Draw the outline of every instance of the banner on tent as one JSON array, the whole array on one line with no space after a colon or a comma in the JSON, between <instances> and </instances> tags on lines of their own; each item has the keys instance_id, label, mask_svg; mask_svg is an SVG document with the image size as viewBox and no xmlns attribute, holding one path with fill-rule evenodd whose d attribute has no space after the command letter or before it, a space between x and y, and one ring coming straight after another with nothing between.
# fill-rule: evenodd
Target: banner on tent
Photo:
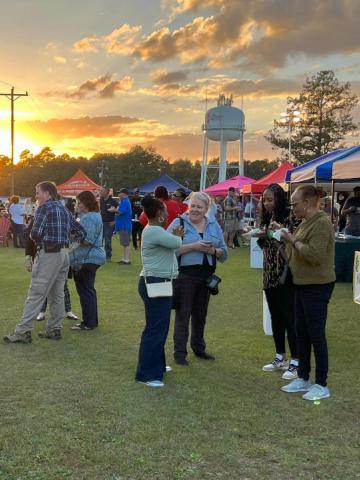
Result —
<instances>
[{"instance_id":1,"label":"banner on tent","mask_svg":"<svg viewBox=\"0 0 360 480\"><path fill-rule=\"evenodd\" d=\"M360 304L360 252L356 251L354 255L354 259L353 280L353 298L355 303Z\"/></svg>"}]
</instances>

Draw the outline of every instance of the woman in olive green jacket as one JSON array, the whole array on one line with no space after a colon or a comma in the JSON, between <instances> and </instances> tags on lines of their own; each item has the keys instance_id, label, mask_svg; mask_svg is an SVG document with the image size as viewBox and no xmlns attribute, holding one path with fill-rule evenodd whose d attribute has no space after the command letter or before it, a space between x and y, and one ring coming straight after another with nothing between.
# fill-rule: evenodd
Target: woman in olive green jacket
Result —
<instances>
[{"instance_id":1,"label":"woman in olive green jacket","mask_svg":"<svg viewBox=\"0 0 360 480\"><path fill-rule=\"evenodd\" d=\"M301 186L296 189L291 198L291 206L296 217L302 220L294 235L287 233L282 234L287 243L287 253L295 287L295 318L299 352L299 359L298 378L281 389L286 392L306 392L302 397L307 400L315 400L330 397L330 392L327 386L328 360L328 354L325 330L327 315L327 308L335 285L334 256L334 229L327 215L320 208L320 191L312 186ZM312 348L314 352L316 368L315 377L315 384L311 384L309 379L311 367L310 362Z\"/></svg>"}]
</instances>

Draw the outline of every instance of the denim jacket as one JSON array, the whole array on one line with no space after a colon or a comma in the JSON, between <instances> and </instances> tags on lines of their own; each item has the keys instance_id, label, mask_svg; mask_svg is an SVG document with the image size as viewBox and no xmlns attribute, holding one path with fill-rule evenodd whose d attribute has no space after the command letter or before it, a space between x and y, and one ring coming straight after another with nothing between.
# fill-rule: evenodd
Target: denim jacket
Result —
<instances>
[{"instance_id":1,"label":"denim jacket","mask_svg":"<svg viewBox=\"0 0 360 480\"><path fill-rule=\"evenodd\" d=\"M184 222L184 231L183 244L188 244L202 240L211 241L215 248L221 248L224 253L217 261L222 263L227 259L228 251L223 237L223 233L217 221L206 218L206 225L204 230L203 239L201 237L189 220L187 213L180 216ZM181 266L199 265L203 265L203 252L192 251L181 255ZM167 230L171 233L174 227L180 224L180 219L176 218L169 226ZM213 259L212 255L207 255L209 265L213 265Z\"/></svg>"},{"instance_id":2,"label":"denim jacket","mask_svg":"<svg viewBox=\"0 0 360 480\"><path fill-rule=\"evenodd\" d=\"M86 246L80 246L78 247L70 253L70 263L72 267L83 265L81 264L88 263L98 265L104 264L106 260L105 253L102 243L103 232L102 234L103 224L100 214L96 212L89 212L80 216L80 224L86 232L86 242L90 244Z\"/></svg>"}]
</instances>

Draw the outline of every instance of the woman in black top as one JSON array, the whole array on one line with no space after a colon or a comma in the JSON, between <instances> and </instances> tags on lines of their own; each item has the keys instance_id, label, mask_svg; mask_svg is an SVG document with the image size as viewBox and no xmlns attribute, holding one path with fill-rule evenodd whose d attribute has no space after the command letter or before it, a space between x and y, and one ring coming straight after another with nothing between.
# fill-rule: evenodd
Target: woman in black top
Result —
<instances>
[{"instance_id":1,"label":"woman in black top","mask_svg":"<svg viewBox=\"0 0 360 480\"><path fill-rule=\"evenodd\" d=\"M263 371L269 371L286 370L281 378L288 379L297 378L298 359L294 317L294 290L291 280L291 275L288 269L283 242L272 238L273 231L271 229L272 224L292 229L292 223L290 217L290 211L284 190L277 184L270 184L263 193L261 201L261 217L260 224L264 231L258 242L263 251L264 256L263 275L263 287L271 315L273 335L276 351L276 355L273 361L263 366ZM289 366L286 360L285 351L285 336L286 332L291 356Z\"/></svg>"}]
</instances>

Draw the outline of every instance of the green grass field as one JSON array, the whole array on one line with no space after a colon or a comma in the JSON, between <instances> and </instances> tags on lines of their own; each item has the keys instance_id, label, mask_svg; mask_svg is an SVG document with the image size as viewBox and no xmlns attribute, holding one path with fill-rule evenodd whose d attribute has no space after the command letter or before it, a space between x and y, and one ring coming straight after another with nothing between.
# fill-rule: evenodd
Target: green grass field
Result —
<instances>
[{"instance_id":1,"label":"green grass field","mask_svg":"<svg viewBox=\"0 0 360 480\"><path fill-rule=\"evenodd\" d=\"M134 382L139 340L144 320L143 307L137 293L137 279L140 268L140 254L133 252L133 264L130 268L108 263L98 271L97 286L101 323L94 332L74 332L69 330L73 322L64 320L63 341L57 342L40 339L35 334L44 324L37 322L32 345L0 345L1 373L0 480L90 480L267 479L281 480L298 479L332 479L347 480L360 478L359 399L359 307L352 303L351 284L338 284L330 306L328 325L330 360L329 386L333 397L318 404L303 401L300 396L281 393L280 388L284 382L277 373L263 373L260 367L274 357L273 340L262 333L262 315L261 272L249 269L248 249L231 250L229 261L217 270L223 279L220 295L211 299L206 336L209 351L216 356L216 362L204 362L189 354L190 367L173 365L171 333L167 344L168 362L175 369L167 375L165 388L155 391ZM23 251L0 247L1 334L11 332L20 317L29 282L29 275L23 268ZM80 313L79 301L70 280L74 312ZM120 253L116 247L114 260L119 259Z\"/></svg>"}]
</instances>

